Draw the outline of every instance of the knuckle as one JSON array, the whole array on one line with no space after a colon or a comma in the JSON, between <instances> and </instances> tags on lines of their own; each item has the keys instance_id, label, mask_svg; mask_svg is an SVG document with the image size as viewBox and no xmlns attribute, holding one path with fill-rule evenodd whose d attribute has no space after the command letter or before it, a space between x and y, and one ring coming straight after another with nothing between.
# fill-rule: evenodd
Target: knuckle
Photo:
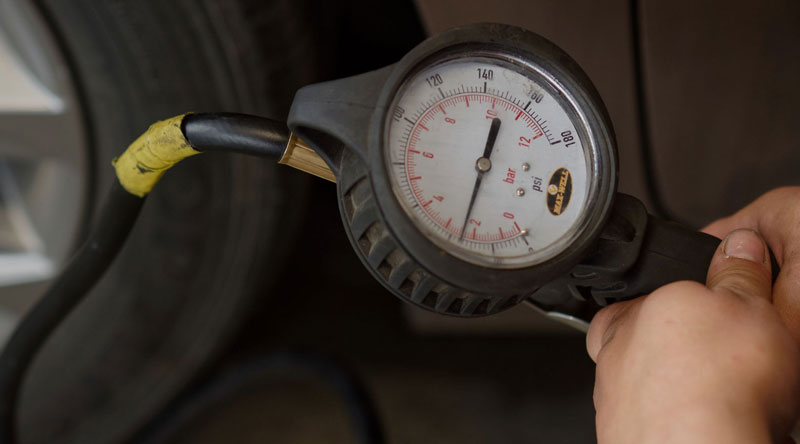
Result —
<instances>
[{"instance_id":1,"label":"knuckle","mask_svg":"<svg viewBox=\"0 0 800 444\"><path fill-rule=\"evenodd\" d=\"M723 268L713 275L709 277L708 283L708 287L715 290L726 290L744 298L763 297L765 292L769 292L771 285L770 279L761 267L755 267L751 264L747 264L736 261Z\"/></svg>"},{"instance_id":2,"label":"knuckle","mask_svg":"<svg viewBox=\"0 0 800 444\"><path fill-rule=\"evenodd\" d=\"M800 186L782 186L769 191L764 195L775 196L780 196L782 197L787 196L791 197L792 196L796 196L794 197L800 196Z\"/></svg>"},{"instance_id":3,"label":"knuckle","mask_svg":"<svg viewBox=\"0 0 800 444\"><path fill-rule=\"evenodd\" d=\"M764 203L764 202L772 204L789 200L794 200L800 197L800 186L785 186L781 187L775 188L765 193L756 200L759 202Z\"/></svg>"}]
</instances>

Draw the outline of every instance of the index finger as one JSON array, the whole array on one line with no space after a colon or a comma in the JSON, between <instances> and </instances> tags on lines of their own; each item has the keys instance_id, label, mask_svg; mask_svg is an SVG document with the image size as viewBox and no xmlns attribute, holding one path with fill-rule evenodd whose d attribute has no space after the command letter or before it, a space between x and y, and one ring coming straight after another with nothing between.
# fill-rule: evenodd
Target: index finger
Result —
<instances>
[{"instance_id":1,"label":"index finger","mask_svg":"<svg viewBox=\"0 0 800 444\"><path fill-rule=\"evenodd\" d=\"M781 187L773 190L763 195L733 215L715 221L700 230L723 239L728 234L737 229L745 228L754 230L762 234L782 268L788 256L795 256L800 253L800 191L800 187Z\"/></svg>"},{"instance_id":2,"label":"index finger","mask_svg":"<svg viewBox=\"0 0 800 444\"><path fill-rule=\"evenodd\" d=\"M796 340L800 343L800 187L785 187L770 191L732 216L717 221L705 227L702 231L722 238L732 231L741 228L748 228L760 232L775 256L780 267L780 272L773 286L773 302L784 322L789 328Z\"/></svg>"}]
</instances>

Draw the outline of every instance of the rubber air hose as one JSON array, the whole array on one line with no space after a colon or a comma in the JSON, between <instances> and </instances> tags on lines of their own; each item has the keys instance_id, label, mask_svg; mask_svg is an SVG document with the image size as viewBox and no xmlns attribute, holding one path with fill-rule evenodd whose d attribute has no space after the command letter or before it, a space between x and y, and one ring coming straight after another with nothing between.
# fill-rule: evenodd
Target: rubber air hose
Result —
<instances>
[{"instance_id":1,"label":"rubber air hose","mask_svg":"<svg viewBox=\"0 0 800 444\"><path fill-rule=\"evenodd\" d=\"M278 160L283 155L290 137L290 132L284 123L257 116L229 113L204 113L187 115L183 120L183 132L189 144L196 150L203 152L211 152L216 151L233 152Z\"/></svg>"},{"instance_id":2,"label":"rubber air hose","mask_svg":"<svg viewBox=\"0 0 800 444\"><path fill-rule=\"evenodd\" d=\"M95 228L42 298L19 323L0 355L0 444L17 444L17 403L26 371L46 340L103 275L123 245L137 217L147 195L167 170L182 159L206 151L224 151L241 153L278 160L287 145L289 134L284 123L261 117L237 114L193 114L179 116L155 123L143 134L114 162L117 178L107 196Z\"/></svg>"}]
</instances>

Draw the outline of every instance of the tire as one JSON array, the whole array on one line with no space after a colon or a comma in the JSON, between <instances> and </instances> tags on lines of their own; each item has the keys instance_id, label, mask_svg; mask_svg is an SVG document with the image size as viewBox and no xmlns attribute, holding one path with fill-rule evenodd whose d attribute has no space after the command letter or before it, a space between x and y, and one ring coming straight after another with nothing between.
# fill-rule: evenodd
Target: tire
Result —
<instances>
[{"instance_id":1,"label":"tire","mask_svg":"<svg viewBox=\"0 0 800 444\"><path fill-rule=\"evenodd\" d=\"M19 432L23 443L112 443L125 441L189 382L219 353L253 305L265 297L266 289L277 278L303 198L304 178L270 164L242 157L209 154L188 159L171 171L153 191L125 248L100 283L54 334L35 361L23 387ZM303 40L302 13L289 1L139 0L135 1L41 0L37 5L55 32L73 68L92 140L95 206L114 179L110 161L153 121L192 110L249 112L282 118L297 87L310 82L313 54L309 40Z\"/></svg>"}]
</instances>

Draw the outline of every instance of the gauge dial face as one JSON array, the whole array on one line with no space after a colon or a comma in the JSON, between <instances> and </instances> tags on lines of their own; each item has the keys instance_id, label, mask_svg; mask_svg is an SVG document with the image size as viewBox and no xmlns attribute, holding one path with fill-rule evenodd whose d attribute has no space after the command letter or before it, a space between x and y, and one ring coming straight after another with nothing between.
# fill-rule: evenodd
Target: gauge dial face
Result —
<instances>
[{"instance_id":1,"label":"gauge dial face","mask_svg":"<svg viewBox=\"0 0 800 444\"><path fill-rule=\"evenodd\" d=\"M564 250L579 234L590 191L592 172L592 151L585 128L566 95L547 77L532 67L489 56L465 56L442 60L412 74L398 90L387 116L384 146L386 163L395 196L416 227L431 241L452 255L473 264L497 268L521 268L544 262Z\"/></svg>"}]
</instances>

